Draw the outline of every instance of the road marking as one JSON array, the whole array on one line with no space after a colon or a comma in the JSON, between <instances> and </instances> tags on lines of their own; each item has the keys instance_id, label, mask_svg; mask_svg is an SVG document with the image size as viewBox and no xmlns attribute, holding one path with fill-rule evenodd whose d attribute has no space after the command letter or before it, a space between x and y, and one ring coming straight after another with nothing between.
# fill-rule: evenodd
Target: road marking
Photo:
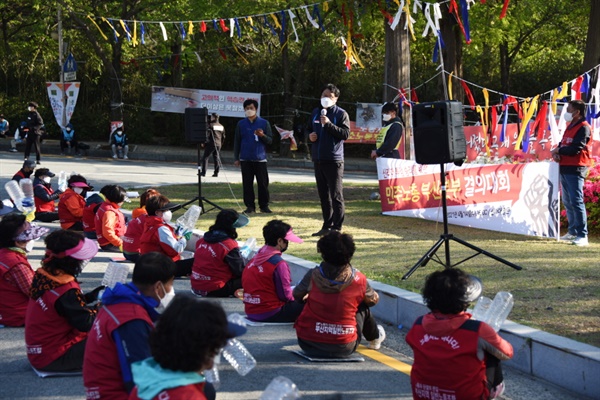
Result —
<instances>
[{"instance_id":1,"label":"road marking","mask_svg":"<svg viewBox=\"0 0 600 400\"><path fill-rule=\"evenodd\" d=\"M375 350L368 349L366 346L360 345L357 350L357 352L363 355L373 359L394 369L407 375L410 375L411 370L412 366L403 362L386 355Z\"/></svg>"}]
</instances>

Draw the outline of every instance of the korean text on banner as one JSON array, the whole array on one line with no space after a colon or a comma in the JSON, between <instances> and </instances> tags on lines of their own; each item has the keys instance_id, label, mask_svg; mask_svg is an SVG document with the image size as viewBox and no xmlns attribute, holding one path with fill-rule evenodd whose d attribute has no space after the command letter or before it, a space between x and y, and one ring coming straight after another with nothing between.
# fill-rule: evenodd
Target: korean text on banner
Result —
<instances>
[{"instance_id":1,"label":"korean text on banner","mask_svg":"<svg viewBox=\"0 0 600 400\"><path fill-rule=\"evenodd\" d=\"M65 128L72 116L76 105L80 87L80 82L71 82L62 84L58 82L47 82L47 89L50 102L56 121L61 128ZM65 117L66 115L65 126L62 125L63 111L65 108L65 104L63 104L63 98L66 94L66 110Z\"/></svg>"}]
</instances>

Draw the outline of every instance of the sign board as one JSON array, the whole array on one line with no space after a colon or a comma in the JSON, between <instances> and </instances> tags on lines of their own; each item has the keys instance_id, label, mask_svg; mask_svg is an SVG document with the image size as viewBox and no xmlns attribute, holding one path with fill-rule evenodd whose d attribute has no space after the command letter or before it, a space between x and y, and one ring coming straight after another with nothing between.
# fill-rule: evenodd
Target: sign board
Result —
<instances>
[{"instance_id":1,"label":"sign board","mask_svg":"<svg viewBox=\"0 0 600 400\"><path fill-rule=\"evenodd\" d=\"M63 65L63 77L64 81L68 82L70 81L74 81L78 78L76 78L77 64L72 53L69 53L68 57Z\"/></svg>"}]
</instances>

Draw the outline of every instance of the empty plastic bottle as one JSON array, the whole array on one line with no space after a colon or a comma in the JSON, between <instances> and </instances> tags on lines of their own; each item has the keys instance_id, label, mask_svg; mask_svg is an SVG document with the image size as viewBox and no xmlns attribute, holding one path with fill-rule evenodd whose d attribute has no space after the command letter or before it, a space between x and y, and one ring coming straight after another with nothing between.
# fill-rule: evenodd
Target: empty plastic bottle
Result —
<instances>
[{"instance_id":1,"label":"empty plastic bottle","mask_svg":"<svg viewBox=\"0 0 600 400\"><path fill-rule=\"evenodd\" d=\"M244 260L245 264L247 264L252 258L256 254L257 248L257 242L255 238L251 237L252 238L247 239L245 243L241 246L239 250L241 255Z\"/></svg>"},{"instance_id":2,"label":"empty plastic bottle","mask_svg":"<svg viewBox=\"0 0 600 400\"><path fill-rule=\"evenodd\" d=\"M221 384L220 379L218 368L216 362L213 366L213 368L203 371L203 374L207 382L211 383L216 391L217 390L218 390Z\"/></svg>"},{"instance_id":3,"label":"empty plastic bottle","mask_svg":"<svg viewBox=\"0 0 600 400\"><path fill-rule=\"evenodd\" d=\"M229 314L227 318L229 322L238 325L245 327L247 326L245 318L241 315L237 313L231 313L233 314Z\"/></svg>"},{"instance_id":4,"label":"empty plastic bottle","mask_svg":"<svg viewBox=\"0 0 600 400\"><path fill-rule=\"evenodd\" d=\"M24 178L20 180L19 184L24 196L21 202L23 209L22 211L25 213L31 212L35 209L34 196L33 184L30 178Z\"/></svg>"},{"instance_id":5,"label":"empty plastic bottle","mask_svg":"<svg viewBox=\"0 0 600 400\"><path fill-rule=\"evenodd\" d=\"M24 197L24 194L17 181L11 180L6 183L4 187L10 198L18 209L22 212L23 208L22 201Z\"/></svg>"},{"instance_id":6,"label":"empty plastic bottle","mask_svg":"<svg viewBox=\"0 0 600 400\"><path fill-rule=\"evenodd\" d=\"M291 400L301 398L296 384L289 379L283 376L277 376L271 381L259 399L260 400Z\"/></svg>"},{"instance_id":7,"label":"empty plastic bottle","mask_svg":"<svg viewBox=\"0 0 600 400\"><path fill-rule=\"evenodd\" d=\"M252 355L243 344L234 338L228 341L222 352L223 357L228 361L241 376L247 375L256 365L256 361Z\"/></svg>"},{"instance_id":8,"label":"empty plastic bottle","mask_svg":"<svg viewBox=\"0 0 600 400\"><path fill-rule=\"evenodd\" d=\"M487 322L497 333L506 319L513 307L514 303L514 299L511 293L507 292L498 292L495 297L487 313L485 322Z\"/></svg>"},{"instance_id":9,"label":"empty plastic bottle","mask_svg":"<svg viewBox=\"0 0 600 400\"><path fill-rule=\"evenodd\" d=\"M70 176L70 174L64 171L60 171L59 175L58 184L58 189L64 192L67 188L67 182Z\"/></svg>"},{"instance_id":10,"label":"empty plastic bottle","mask_svg":"<svg viewBox=\"0 0 600 400\"><path fill-rule=\"evenodd\" d=\"M481 296L475 306L472 315L472 319L480 321L486 321L487 314L492 303L491 299L484 296Z\"/></svg>"},{"instance_id":11,"label":"empty plastic bottle","mask_svg":"<svg viewBox=\"0 0 600 400\"><path fill-rule=\"evenodd\" d=\"M185 213L176 220L176 224L178 229L182 232L187 231L194 231L196 223L201 213L201 208L196 205L192 205Z\"/></svg>"},{"instance_id":12,"label":"empty plastic bottle","mask_svg":"<svg viewBox=\"0 0 600 400\"><path fill-rule=\"evenodd\" d=\"M129 272L129 265L122 263L109 262L103 278L101 284L111 288L115 286L117 282L126 283Z\"/></svg>"}]
</instances>

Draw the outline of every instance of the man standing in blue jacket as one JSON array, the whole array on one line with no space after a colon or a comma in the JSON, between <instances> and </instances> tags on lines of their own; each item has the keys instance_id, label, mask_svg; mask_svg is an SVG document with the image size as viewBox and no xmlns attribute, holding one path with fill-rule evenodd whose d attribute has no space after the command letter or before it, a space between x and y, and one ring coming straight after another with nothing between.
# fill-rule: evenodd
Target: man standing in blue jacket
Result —
<instances>
[{"instance_id":1,"label":"man standing in blue jacket","mask_svg":"<svg viewBox=\"0 0 600 400\"><path fill-rule=\"evenodd\" d=\"M312 158L314 165L315 177L322 210L323 220L322 229L311 236L323 236L331 230L340 231L344 222L345 212L343 193L344 151L344 140L348 140L350 133L350 120L346 111L336 105L340 92L334 84L327 84L321 95L321 107L315 108L311 117L312 131L309 135L309 139L312 143Z\"/></svg>"},{"instance_id":2,"label":"man standing in blue jacket","mask_svg":"<svg viewBox=\"0 0 600 400\"><path fill-rule=\"evenodd\" d=\"M271 145L273 138L271 128L268 121L257 116L258 102L253 99L247 99L243 104L246 117L237 123L235 132L234 143L234 166L241 166L243 189L243 197L246 208L245 214L255 213L254 177L256 177L258 189L258 202L261 213L272 213L269 207L270 197L268 188L269 180L267 168L266 149L266 145Z\"/></svg>"}]
</instances>

